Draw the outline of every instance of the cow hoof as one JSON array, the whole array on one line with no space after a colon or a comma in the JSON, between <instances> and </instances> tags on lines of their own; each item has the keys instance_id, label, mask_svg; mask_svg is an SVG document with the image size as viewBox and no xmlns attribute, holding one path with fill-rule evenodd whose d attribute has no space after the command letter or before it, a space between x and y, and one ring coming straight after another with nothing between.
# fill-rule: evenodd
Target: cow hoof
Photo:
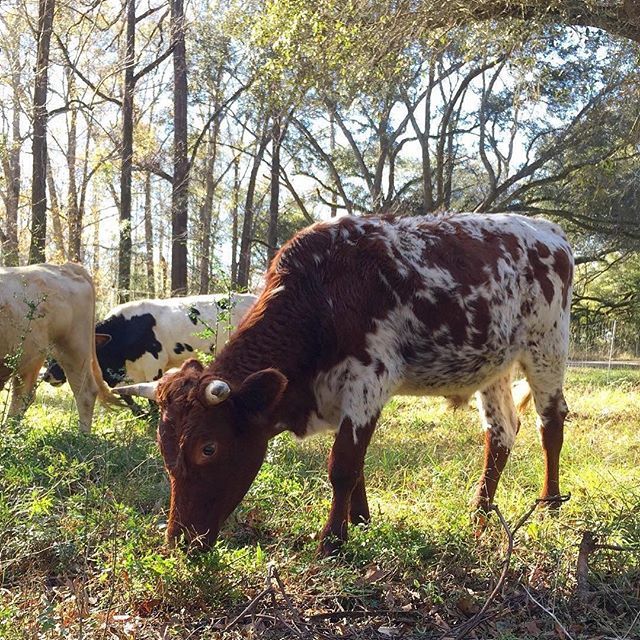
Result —
<instances>
[{"instance_id":1,"label":"cow hoof","mask_svg":"<svg viewBox=\"0 0 640 640\"><path fill-rule=\"evenodd\" d=\"M558 495L541 496L539 500L542 505L546 508L547 512L553 514L557 514L561 505L569 500L571 496L568 493L567 495L557 494Z\"/></svg>"},{"instance_id":2,"label":"cow hoof","mask_svg":"<svg viewBox=\"0 0 640 640\"><path fill-rule=\"evenodd\" d=\"M334 558L340 555L344 541L341 540L334 536L330 536L321 540L317 550L317 557L322 558Z\"/></svg>"},{"instance_id":3,"label":"cow hoof","mask_svg":"<svg viewBox=\"0 0 640 640\"><path fill-rule=\"evenodd\" d=\"M484 497L477 495L471 503L472 512L471 517L474 535L475 540L476 539L480 538L487 528L488 524L488 517L490 509L487 501Z\"/></svg>"},{"instance_id":4,"label":"cow hoof","mask_svg":"<svg viewBox=\"0 0 640 640\"><path fill-rule=\"evenodd\" d=\"M472 515L472 519L473 533L475 539L479 539L483 535L487 528L488 522L488 514L483 510L479 509Z\"/></svg>"}]
</instances>

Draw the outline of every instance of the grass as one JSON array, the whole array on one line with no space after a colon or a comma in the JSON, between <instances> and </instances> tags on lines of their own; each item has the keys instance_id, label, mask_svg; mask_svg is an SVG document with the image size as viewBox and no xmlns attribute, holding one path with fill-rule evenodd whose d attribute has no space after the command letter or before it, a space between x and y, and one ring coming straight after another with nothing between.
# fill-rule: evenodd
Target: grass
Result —
<instances>
[{"instance_id":1,"label":"grass","mask_svg":"<svg viewBox=\"0 0 640 640\"><path fill-rule=\"evenodd\" d=\"M328 512L331 494L324 465L331 438L318 436L299 444L285 434L272 442L267 459L249 494L229 521L215 550L191 557L165 548L163 539L169 488L154 437L154 425L120 412L99 412L92 436L78 434L71 395L43 387L22 423L4 423L0 443L0 638L139 638L296 637L297 632L281 620L293 611L279 598L258 602L254 619L244 619L224 634L219 630L263 589L268 563L274 563L299 616L325 637L437 637L478 610L499 578L506 537L495 516L480 539L475 539L468 505L482 464L482 436L475 410L451 412L440 399L395 398L385 410L367 457L366 472L373 519L371 526L353 529L343 557L322 562L315 558L316 536ZM548 612L556 616L573 638L640 638L640 371L572 370L565 390L572 412L566 430L561 469L562 488L573 496L556 517L536 512L517 535L507 581L477 634L484 638L567 637ZM512 524L536 498L542 480L542 458L532 413L527 414L495 500ZM590 600L585 604L574 596L577 549L583 530L592 530L600 541L636 551L599 550L590 556ZM370 612L365 615L331 619L310 616L343 610ZM529 592L547 611L534 604Z\"/></svg>"}]
</instances>

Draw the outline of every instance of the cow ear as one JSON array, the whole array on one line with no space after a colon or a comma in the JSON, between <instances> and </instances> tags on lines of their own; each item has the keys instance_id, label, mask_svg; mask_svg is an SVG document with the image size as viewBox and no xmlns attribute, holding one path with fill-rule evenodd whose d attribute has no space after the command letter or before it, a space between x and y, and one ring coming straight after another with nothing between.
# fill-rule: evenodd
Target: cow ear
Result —
<instances>
[{"instance_id":1,"label":"cow ear","mask_svg":"<svg viewBox=\"0 0 640 640\"><path fill-rule=\"evenodd\" d=\"M267 416L274 411L288 384L288 380L282 373L275 369L269 368L257 372L247 377L240 388L232 395L234 401L240 404L244 410L253 415Z\"/></svg>"},{"instance_id":2,"label":"cow ear","mask_svg":"<svg viewBox=\"0 0 640 640\"><path fill-rule=\"evenodd\" d=\"M201 373L204 369L204 367L200 361L195 358L190 358L183 363L181 369L183 371L193 370L197 373Z\"/></svg>"},{"instance_id":3,"label":"cow ear","mask_svg":"<svg viewBox=\"0 0 640 640\"><path fill-rule=\"evenodd\" d=\"M95 340L96 348L100 348L106 345L112 340L112 336L108 334L96 333L95 336Z\"/></svg>"}]
</instances>

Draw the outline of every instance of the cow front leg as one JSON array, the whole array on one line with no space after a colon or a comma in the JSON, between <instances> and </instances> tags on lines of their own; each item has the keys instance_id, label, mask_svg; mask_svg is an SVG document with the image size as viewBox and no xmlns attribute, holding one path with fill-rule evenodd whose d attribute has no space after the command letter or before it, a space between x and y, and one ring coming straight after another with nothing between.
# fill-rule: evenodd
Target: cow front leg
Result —
<instances>
[{"instance_id":1,"label":"cow front leg","mask_svg":"<svg viewBox=\"0 0 640 640\"><path fill-rule=\"evenodd\" d=\"M24 413L33 400L39 371L44 361L44 359L35 362L31 362L26 366L21 367L21 370L13 377L11 395L11 400L8 415L12 417L18 416Z\"/></svg>"},{"instance_id":2,"label":"cow front leg","mask_svg":"<svg viewBox=\"0 0 640 640\"><path fill-rule=\"evenodd\" d=\"M336 436L328 462L329 477L333 490L333 498L329 517L321 533L318 553L323 556L329 556L337 553L347 538L347 528L352 498L354 491L360 482L361 487L356 498L357 517L368 516L368 508L364 491L363 470L365 456L377 419L374 419L365 426L354 429L353 424L350 418L344 418ZM363 506L362 499L364 495L366 513L362 512Z\"/></svg>"},{"instance_id":3,"label":"cow front leg","mask_svg":"<svg viewBox=\"0 0 640 640\"><path fill-rule=\"evenodd\" d=\"M79 418L78 422L80 431L84 433L90 433L97 394L97 384L92 373L90 361L78 353L71 352L58 355L58 360L67 374L67 378L75 399Z\"/></svg>"}]
</instances>

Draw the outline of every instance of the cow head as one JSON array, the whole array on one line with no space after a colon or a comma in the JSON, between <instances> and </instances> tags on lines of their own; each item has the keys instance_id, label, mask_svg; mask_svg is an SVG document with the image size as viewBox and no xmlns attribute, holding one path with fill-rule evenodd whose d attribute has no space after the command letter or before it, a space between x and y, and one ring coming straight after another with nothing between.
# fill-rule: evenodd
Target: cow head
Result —
<instances>
[{"instance_id":1,"label":"cow head","mask_svg":"<svg viewBox=\"0 0 640 640\"><path fill-rule=\"evenodd\" d=\"M51 359L47 362L47 367L42 377L43 380L55 387L60 386L66 382L66 376L61 366L55 360Z\"/></svg>"},{"instance_id":2,"label":"cow head","mask_svg":"<svg viewBox=\"0 0 640 640\"><path fill-rule=\"evenodd\" d=\"M209 546L216 540L220 527L246 494L264 459L275 420L275 412L287 384L286 378L275 369L265 369L249 376L238 386L217 378L196 360L188 360L177 373L167 375L154 386L145 387L153 390L151 394L159 403L161 414L158 429L158 439L171 487L169 518L167 536L170 544L183 534L186 540ZM138 396L144 385L132 385L129 389ZM127 387L115 390L126 394Z\"/></svg>"}]
</instances>

